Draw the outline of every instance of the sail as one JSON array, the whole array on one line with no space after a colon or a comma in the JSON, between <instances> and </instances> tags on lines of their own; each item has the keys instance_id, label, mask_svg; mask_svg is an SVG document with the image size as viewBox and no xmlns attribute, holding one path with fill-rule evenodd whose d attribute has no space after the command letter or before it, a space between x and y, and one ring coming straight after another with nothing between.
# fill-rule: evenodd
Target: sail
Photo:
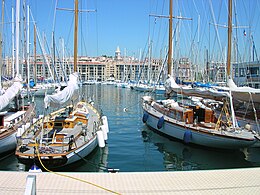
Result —
<instances>
[{"instance_id":1,"label":"sail","mask_svg":"<svg viewBox=\"0 0 260 195\"><path fill-rule=\"evenodd\" d=\"M51 95L46 95L44 99L45 107L46 108L50 106L51 107L58 107L64 105L70 101L76 100L77 99L79 95L78 90L79 89L77 81L78 81L78 73L74 73L70 75L69 74L69 79L67 87L66 87L61 91L58 92L58 93Z\"/></svg>"},{"instance_id":2,"label":"sail","mask_svg":"<svg viewBox=\"0 0 260 195\"><path fill-rule=\"evenodd\" d=\"M22 87L22 81L18 76L14 78L14 82L11 87L8 88L3 95L0 96L0 110L4 109L13 99L19 92L22 89L23 85Z\"/></svg>"}]
</instances>

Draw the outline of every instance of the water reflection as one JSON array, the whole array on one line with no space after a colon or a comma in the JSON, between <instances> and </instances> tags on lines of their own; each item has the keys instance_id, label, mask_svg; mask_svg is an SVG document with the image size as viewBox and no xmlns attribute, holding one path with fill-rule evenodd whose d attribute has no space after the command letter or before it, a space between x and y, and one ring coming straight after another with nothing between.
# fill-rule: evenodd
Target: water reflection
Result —
<instances>
[{"instance_id":1,"label":"water reflection","mask_svg":"<svg viewBox=\"0 0 260 195\"><path fill-rule=\"evenodd\" d=\"M186 145L178 141L169 139L154 132L146 127L142 128L142 133L143 141L147 144L151 143L156 147L159 152L163 154L163 165L165 169L169 171L198 170L218 169L231 168L235 168L250 167L254 166L251 161L246 160L246 157L243 151L228 151L209 149L204 148L192 145L193 146Z\"/></svg>"},{"instance_id":2,"label":"water reflection","mask_svg":"<svg viewBox=\"0 0 260 195\"><path fill-rule=\"evenodd\" d=\"M248 162L252 163L252 165L256 166L260 166L260 147L249 147L251 148L247 148L243 150L244 154L245 154L245 158Z\"/></svg>"},{"instance_id":3,"label":"water reflection","mask_svg":"<svg viewBox=\"0 0 260 195\"><path fill-rule=\"evenodd\" d=\"M91 154L79 161L70 165L66 166L66 169L60 169L60 171L64 171L66 172L70 171L79 172L107 172L108 166L107 168L108 161L107 163L108 157L108 146L103 147L105 148L101 148L97 147Z\"/></svg>"}]
</instances>

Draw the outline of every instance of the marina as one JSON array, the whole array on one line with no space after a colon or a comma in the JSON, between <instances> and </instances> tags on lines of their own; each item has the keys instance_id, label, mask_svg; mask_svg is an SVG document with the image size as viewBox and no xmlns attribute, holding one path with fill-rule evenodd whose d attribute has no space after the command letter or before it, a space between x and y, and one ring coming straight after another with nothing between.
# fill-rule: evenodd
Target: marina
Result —
<instances>
[{"instance_id":1,"label":"marina","mask_svg":"<svg viewBox=\"0 0 260 195\"><path fill-rule=\"evenodd\" d=\"M260 178L260 101L259 76L260 69L256 44L258 38L253 37L258 25L253 22L255 15L251 3L245 4L239 1L227 0L217 6L216 2L208 1L207 5L202 1L190 2L187 7L183 1L168 0L164 2L149 1L149 5L134 6L137 10L143 7L142 14L149 15L149 25L143 25L141 30L149 30L146 43L135 40L136 44L141 43L144 48L134 52L125 50L123 54L117 45L114 55L99 54L98 25L101 21L97 16L98 3L75 0L67 4L58 0L50 6L48 23L52 20L52 29L47 23L43 10L50 5L42 1L32 3L25 0L14 0L10 3L2 0L2 12L0 34L0 151L1 193L8 194L112 194L260 194L260 186L257 182ZM93 50L93 39L96 35L97 55L89 55L87 47ZM250 13L249 19L239 21L242 7ZM140 34L129 30L124 40L131 46L130 36ZM118 19L115 26L109 28L121 30L118 26L122 17L120 11L115 11ZM43 22L51 33L51 40L42 32ZM249 23L250 27L243 26L244 30L239 29L238 21ZM111 39L106 38L102 42L102 51ZM127 21L139 21L140 14L136 19L128 17ZM110 5L103 3L101 7L107 9ZM6 9L11 13L11 17L5 15ZM244 39L238 36L239 32L243 32ZM71 19L71 29L66 28L69 23ZM40 3L43 9L38 13ZM96 17L92 17L90 12L94 12ZM106 31L106 37L112 32ZM121 44L118 33L117 41ZM94 6L93 10L85 9ZM115 13L111 11L107 17ZM224 34L220 28L226 29ZM253 7L260 6L257 2ZM215 13L219 15L217 21ZM220 22L228 25L216 24ZM6 18L11 21L5 22Z\"/></svg>"},{"instance_id":2,"label":"marina","mask_svg":"<svg viewBox=\"0 0 260 195\"><path fill-rule=\"evenodd\" d=\"M98 84L83 86L84 93L87 99L94 101L97 108L108 118L110 131L109 133L106 147L103 149L98 148L88 157L81 161L73 165L58 171L89 172L107 172L107 169L119 169L119 172L136 172L159 171L177 171L200 170L225 169L260 167L260 148L251 148L234 151L211 149L194 145L186 144L180 141L170 139L155 132L148 128L142 121L143 115L141 105L142 96L148 93L144 93L126 88L118 88L113 85L102 85ZM21 167L13 154L5 158L1 155L0 168L3 171L18 171ZM37 106L37 113L39 116L43 112L40 108L44 106L42 98L35 98L35 103ZM161 98L162 96L156 96L154 97ZM26 172L30 168L27 167Z\"/></svg>"}]
</instances>

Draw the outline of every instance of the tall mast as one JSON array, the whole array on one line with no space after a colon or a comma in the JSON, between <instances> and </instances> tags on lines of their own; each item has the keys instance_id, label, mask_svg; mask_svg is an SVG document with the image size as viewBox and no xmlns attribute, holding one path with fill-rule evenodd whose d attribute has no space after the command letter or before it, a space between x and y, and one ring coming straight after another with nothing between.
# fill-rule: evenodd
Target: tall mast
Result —
<instances>
[{"instance_id":1,"label":"tall mast","mask_svg":"<svg viewBox=\"0 0 260 195\"><path fill-rule=\"evenodd\" d=\"M19 28L20 12L20 0L16 0L16 46L15 50L16 54L16 76L20 75L19 74L19 38L20 40L19 35Z\"/></svg>"},{"instance_id":2,"label":"tall mast","mask_svg":"<svg viewBox=\"0 0 260 195\"><path fill-rule=\"evenodd\" d=\"M14 26L14 9L12 6L12 23L11 27L12 41L12 78L16 77L15 76L15 62L14 64L15 60L15 53L14 55L15 51L15 46L14 33L14 29L15 31Z\"/></svg>"},{"instance_id":3,"label":"tall mast","mask_svg":"<svg viewBox=\"0 0 260 195\"><path fill-rule=\"evenodd\" d=\"M78 34L78 0L75 0L74 3L75 10L74 11L74 72L77 72L77 50Z\"/></svg>"},{"instance_id":4,"label":"tall mast","mask_svg":"<svg viewBox=\"0 0 260 195\"><path fill-rule=\"evenodd\" d=\"M3 59L2 52L3 42L2 35L3 31L4 19L4 0L2 0L2 22L1 26L0 39L0 91L2 88L2 81L1 79L2 75ZM0 92L1 94L1 90Z\"/></svg>"},{"instance_id":5,"label":"tall mast","mask_svg":"<svg viewBox=\"0 0 260 195\"><path fill-rule=\"evenodd\" d=\"M231 68L231 44L232 28L232 0L229 0L228 3L228 11L229 9L228 16L228 45L227 60L227 78L228 80L231 76L231 70L230 72Z\"/></svg>"},{"instance_id":6,"label":"tall mast","mask_svg":"<svg viewBox=\"0 0 260 195\"><path fill-rule=\"evenodd\" d=\"M27 47L26 45L27 50L26 48L27 54L27 58L26 56L27 60L27 77L28 81L27 79L28 84L28 88L29 88L30 78L30 48L29 43L30 33L29 35L30 29L28 28L30 28L29 13L29 5L27 5L27 32L26 30L27 34L26 33L27 37L26 39L27 43Z\"/></svg>"},{"instance_id":7,"label":"tall mast","mask_svg":"<svg viewBox=\"0 0 260 195\"><path fill-rule=\"evenodd\" d=\"M227 80L232 78L231 71L231 49L232 45L231 45L232 27L232 0L229 0L228 3L228 44L227 61ZM230 99L229 97L230 103L230 108L231 112L232 124L234 128L239 126L238 125L235 116L235 114L233 106L233 102L231 92L231 88L230 91Z\"/></svg>"},{"instance_id":8,"label":"tall mast","mask_svg":"<svg viewBox=\"0 0 260 195\"><path fill-rule=\"evenodd\" d=\"M172 72L172 22L173 18L172 7L172 0L170 0L169 7L169 41L168 45L169 43L168 54L168 63L167 61L168 69L168 74L170 74L171 76Z\"/></svg>"},{"instance_id":9,"label":"tall mast","mask_svg":"<svg viewBox=\"0 0 260 195\"><path fill-rule=\"evenodd\" d=\"M36 24L34 24L34 76L35 86L37 83L37 71L36 56Z\"/></svg>"}]
</instances>

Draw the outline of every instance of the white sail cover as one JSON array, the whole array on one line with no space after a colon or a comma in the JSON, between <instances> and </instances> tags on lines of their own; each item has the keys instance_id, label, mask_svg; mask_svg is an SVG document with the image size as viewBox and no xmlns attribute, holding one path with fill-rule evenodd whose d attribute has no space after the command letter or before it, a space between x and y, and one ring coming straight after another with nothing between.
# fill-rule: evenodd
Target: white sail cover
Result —
<instances>
[{"instance_id":1,"label":"white sail cover","mask_svg":"<svg viewBox=\"0 0 260 195\"><path fill-rule=\"evenodd\" d=\"M46 95L44 99L45 107L46 108L50 106L51 107L58 107L64 105L70 101L72 100L76 100L77 99L79 95L78 90L79 89L77 81L78 81L78 73L74 73L70 75L69 74L69 79L67 87L66 87L61 91L58 92L58 93L51 95Z\"/></svg>"},{"instance_id":2,"label":"white sail cover","mask_svg":"<svg viewBox=\"0 0 260 195\"><path fill-rule=\"evenodd\" d=\"M165 83L165 88L168 94L169 93L172 91L173 91L176 93L185 95L190 96L195 96L200 97L213 99L217 100L221 100L224 97L230 97L229 92L225 91L220 91L210 88L206 88L198 87L194 88L190 86L181 86L177 84L173 78L174 77L168 76L168 78Z\"/></svg>"},{"instance_id":3,"label":"white sail cover","mask_svg":"<svg viewBox=\"0 0 260 195\"><path fill-rule=\"evenodd\" d=\"M173 90L174 91L180 88L181 87L177 84L172 76L168 75L168 77L164 84L165 89L167 93L169 93Z\"/></svg>"},{"instance_id":4,"label":"white sail cover","mask_svg":"<svg viewBox=\"0 0 260 195\"><path fill-rule=\"evenodd\" d=\"M22 84L22 80L18 77L20 76L16 76L14 79L14 82L11 87L8 88L3 95L0 96L0 110L4 109L13 99L19 92L22 88L23 87Z\"/></svg>"},{"instance_id":5,"label":"white sail cover","mask_svg":"<svg viewBox=\"0 0 260 195\"><path fill-rule=\"evenodd\" d=\"M249 102L253 101L253 103L260 103L260 89L257 89L249 87L239 87L234 83L232 79L229 79L228 82L229 89L231 90L232 94L234 99L242 101Z\"/></svg>"}]
</instances>

